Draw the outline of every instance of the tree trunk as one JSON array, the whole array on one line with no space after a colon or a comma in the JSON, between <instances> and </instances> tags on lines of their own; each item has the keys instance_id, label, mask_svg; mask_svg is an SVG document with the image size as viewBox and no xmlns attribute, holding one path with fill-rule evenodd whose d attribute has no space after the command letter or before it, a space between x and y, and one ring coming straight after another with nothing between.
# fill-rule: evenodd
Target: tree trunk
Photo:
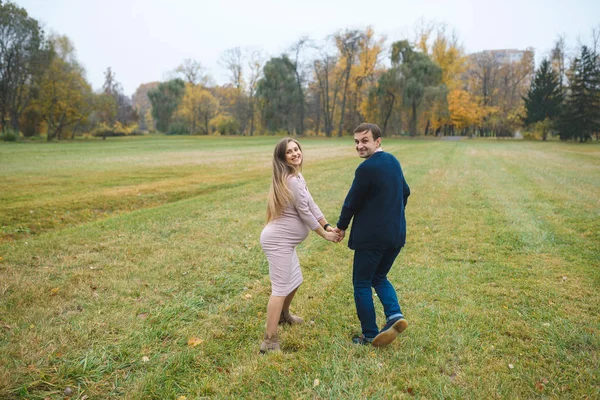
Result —
<instances>
[{"instance_id":1,"label":"tree trunk","mask_svg":"<svg viewBox=\"0 0 600 400\"><path fill-rule=\"evenodd\" d=\"M317 108L318 112L317 111L316 122L315 135L319 136L318 135L320 131L321 114L321 110L320 103ZM319 99L320 101L320 96Z\"/></svg>"},{"instance_id":2,"label":"tree trunk","mask_svg":"<svg viewBox=\"0 0 600 400\"><path fill-rule=\"evenodd\" d=\"M15 115L11 116L11 122L12 128L15 132L19 132L19 126L18 115Z\"/></svg>"},{"instance_id":3,"label":"tree trunk","mask_svg":"<svg viewBox=\"0 0 600 400\"><path fill-rule=\"evenodd\" d=\"M331 137L332 133L330 117L329 108L329 99L328 94L325 94L324 97L323 107L324 123L324 127L325 133L327 137Z\"/></svg>"},{"instance_id":4,"label":"tree trunk","mask_svg":"<svg viewBox=\"0 0 600 400\"><path fill-rule=\"evenodd\" d=\"M301 135L304 133L304 93L302 89L301 80L299 74L297 70L297 62L296 65L296 69L295 67L296 73L297 85L300 96L300 113L299 130L298 134Z\"/></svg>"},{"instance_id":5,"label":"tree trunk","mask_svg":"<svg viewBox=\"0 0 600 400\"><path fill-rule=\"evenodd\" d=\"M254 97L252 94L250 97L250 136L253 136L254 130Z\"/></svg>"},{"instance_id":6,"label":"tree trunk","mask_svg":"<svg viewBox=\"0 0 600 400\"><path fill-rule=\"evenodd\" d=\"M417 115L417 106L416 102L412 101L412 113L410 127L410 136L414 136L416 135Z\"/></svg>"},{"instance_id":7,"label":"tree trunk","mask_svg":"<svg viewBox=\"0 0 600 400\"><path fill-rule=\"evenodd\" d=\"M61 138L62 132L65 126L64 123L66 116L66 114L63 114L63 115L57 126L54 137L55 136L60 142Z\"/></svg>"},{"instance_id":8,"label":"tree trunk","mask_svg":"<svg viewBox=\"0 0 600 400\"><path fill-rule=\"evenodd\" d=\"M79 124L80 123L76 123L72 130L71 140L74 140L75 139L76 129L78 128Z\"/></svg>"},{"instance_id":9,"label":"tree trunk","mask_svg":"<svg viewBox=\"0 0 600 400\"><path fill-rule=\"evenodd\" d=\"M388 94L392 99L389 107L385 117L382 132L382 136L386 136L386 131L388 122L392 112L395 101L395 95L392 93L388 92Z\"/></svg>"},{"instance_id":10,"label":"tree trunk","mask_svg":"<svg viewBox=\"0 0 600 400\"><path fill-rule=\"evenodd\" d=\"M424 135L427 136L428 134L430 124L430 120L428 118L425 131Z\"/></svg>"},{"instance_id":11,"label":"tree trunk","mask_svg":"<svg viewBox=\"0 0 600 400\"><path fill-rule=\"evenodd\" d=\"M350 72L350 67L347 72L345 80L344 89L341 108L341 114L339 126L338 131L338 137L342 137L343 135L343 128L345 109L346 104L347 90ZM351 63L350 66L351 68Z\"/></svg>"},{"instance_id":12,"label":"tree trunk","mask_svg":"<svg viewBox=\"0 0 600 400\"><path fill-rule=\"evenodd\" d=\"M327 78L326 85L324 95L324 105L323 103L324 109L324 115L325 119L324 124L325 132L327 137L331 137L332 135L332 125L331 116L329 108L329 95L328 91L329 89L328 80L328 76Z\"/></svg>"}]
</instances>

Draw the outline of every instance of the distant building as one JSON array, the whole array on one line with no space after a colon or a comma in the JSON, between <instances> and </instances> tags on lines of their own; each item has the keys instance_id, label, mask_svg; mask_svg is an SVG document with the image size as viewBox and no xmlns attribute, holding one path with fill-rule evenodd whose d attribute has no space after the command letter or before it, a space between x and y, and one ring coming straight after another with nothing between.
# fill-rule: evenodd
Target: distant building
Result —
<instances>
[{"instance_id":1,"label":"distant building","mask_svg":"<svg viewBox=\"0 0 600 400\"><path fill-rule=\"evenodd\" d=\"M504 49L499 50L485 50L477 53L473 53L468 56L475 58L492 58L496 61L501 64L508 64L517 63L521 61L524 56L527 52L531 52L531 50Z\"/></svg>"}]
</instances>

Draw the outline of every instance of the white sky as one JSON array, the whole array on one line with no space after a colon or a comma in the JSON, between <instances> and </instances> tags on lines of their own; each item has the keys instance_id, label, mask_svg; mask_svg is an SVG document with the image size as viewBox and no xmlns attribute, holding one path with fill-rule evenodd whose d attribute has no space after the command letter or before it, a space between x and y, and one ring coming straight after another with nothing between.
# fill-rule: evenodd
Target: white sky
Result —
<instances>
[{"instance_id":1,"label":"white sky","mask_svg":"<svg viewBox=\"0 0 600 400\"><path fill-rule=\"evenodd\" d=\"M75 45L78 59L86 69L88 79L96 91L104 81L103 73L109 65L128 96L142 83L165 80L167 74L188 58L200 61L218 85L227 82L228 75L218 62L225 49L236 47L251 47L263 49L269 56L278 56L303 35L319 41L342 29L372 27L377 35L387 35L387 44L406 38L413 39L413 26L421 20L445 23L450 31L454 30L468 53L488 49L524 48L533 47L536 51L536 60L547 54L560 34L565 34L568 48L575 48L579 42L590 45L592 28L600 26L600 0L506 0L500 1L472 0L361 0L209 0L13 0L41 23L45 30L67 35Z\"/></svg>"}]
</instances>

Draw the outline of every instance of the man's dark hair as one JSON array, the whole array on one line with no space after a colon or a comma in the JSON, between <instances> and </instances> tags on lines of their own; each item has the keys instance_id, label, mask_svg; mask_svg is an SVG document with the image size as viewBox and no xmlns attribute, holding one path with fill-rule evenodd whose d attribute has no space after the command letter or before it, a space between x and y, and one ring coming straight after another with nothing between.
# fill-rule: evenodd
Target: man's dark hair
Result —
<instances>
[{"instance_id":1,"label":"man's dark hair","mask_svg":"<svg viewBox=\"0 0 600 400\"><path fill-rule=\"evenodd\" d=\"M360 125L355 128L354 133L360 133L370 131L372 132L373 140L376 140L381 137L381 131L379 127L375 124L371 123L361 123Z\"/></svg>"}]
</instances>

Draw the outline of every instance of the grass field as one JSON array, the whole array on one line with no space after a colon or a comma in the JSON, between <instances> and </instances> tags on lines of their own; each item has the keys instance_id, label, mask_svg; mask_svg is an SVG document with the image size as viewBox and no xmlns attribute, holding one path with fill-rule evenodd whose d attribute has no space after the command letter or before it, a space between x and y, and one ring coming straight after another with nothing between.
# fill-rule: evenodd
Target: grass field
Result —
<instances>
[{"instance_id":1,"label":"grass field","mask_svg":"<svg viewBox=\"0 0 600 400\"><path fill-rule=\"evenodd\" d=\"M270 178L270 162L276 138L221 138L162 136L62 143L3 143L0 152L0 398L57 399L61 398L96 399L298 398L305 399L475 398L600 398L600 144L474 140L452 141L384 140L384 148L400 159L412 193L407 207L408 241L390 274L410 327L393 345L380 349L351 345L350 338L359 331L351 290L351 252L344 243L332 245L313 233L298 249L305 280L291 308L309 323L281 329L282 353L259 356L269 292L268 266L259 245ZM305 159L304 175L313 196L331 223L335 222L359 161L350 138L338 139L302 139Z\"/></svg>"}]
</instances>

